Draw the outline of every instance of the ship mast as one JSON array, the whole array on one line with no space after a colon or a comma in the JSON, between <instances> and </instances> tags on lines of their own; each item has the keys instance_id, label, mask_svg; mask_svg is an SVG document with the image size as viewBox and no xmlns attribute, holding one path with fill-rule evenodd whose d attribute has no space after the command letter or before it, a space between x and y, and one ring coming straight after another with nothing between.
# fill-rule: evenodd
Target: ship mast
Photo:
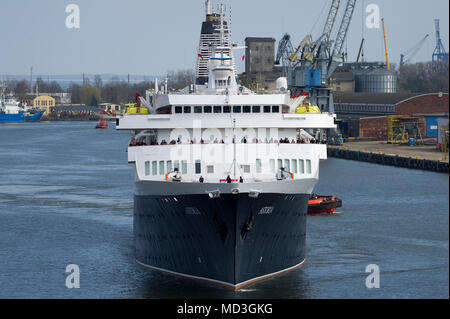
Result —
<instances>
[{"instance_id":1,"label":"ship mast","mask_svg":"<svg viewBox=\"0 0 450 319\"><path fill-rule=\"evenodd\" d=\"M206 0L205 5L206 11L206 15L208 15L206 16L211 15L212 11L211 10L211 5L210 0Z\"/></svg>"}]
</instances>

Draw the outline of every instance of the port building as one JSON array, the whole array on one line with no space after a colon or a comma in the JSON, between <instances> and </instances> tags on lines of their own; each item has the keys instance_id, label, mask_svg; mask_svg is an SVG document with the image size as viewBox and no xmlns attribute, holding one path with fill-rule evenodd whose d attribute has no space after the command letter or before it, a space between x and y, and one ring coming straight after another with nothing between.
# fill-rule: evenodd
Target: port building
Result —
<instances>
[{"instance_id":1,"label":"port building","mask_svg":"<svg viewBox=\"0 0 450 319\"><path fill-rule=\"evenodd\" d=\"M385 139L389 137L389 128L392 122L403 123L404 127L413 126L417 131L417 135L423 138L437 138L439 133L439 127L438 122L442 119L448 119L449 115L449 97L448 93L431 93L427 94L416 94L401 100L402 94L390 95L391 99L382 101L383 96L367 95L364 100L366 104L350 103L347 99L345 105L349 107L353 106L354 113L359 112L358 129L358 133L352 132L354 137L367 138ZM376 116L374 110L380 113ZM341 101L345 99L341 95ZM366 112L367 116L361 116ZM341 109L344 104L340 104Z\"/></svg>"},{"instance_id":2,"label":"port building","mask_svg":"<svg viewBox=\"0 0 450 319\"><path fill-rule=\"evenodd\" d=\"M276 90L276 81L278 78L283 76L283 68L275 65L275 38L259 37L247 37L245 40L246 52L244 57L245 61L245 80L243 84L252 88L252 89L265 90Z\"/></svg>"}]
</instances>

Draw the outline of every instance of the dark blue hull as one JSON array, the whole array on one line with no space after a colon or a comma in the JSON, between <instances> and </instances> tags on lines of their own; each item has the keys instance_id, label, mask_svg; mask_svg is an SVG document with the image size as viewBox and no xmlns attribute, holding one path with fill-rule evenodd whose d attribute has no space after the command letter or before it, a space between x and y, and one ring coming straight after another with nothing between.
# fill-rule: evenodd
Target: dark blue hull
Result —
<instances>
[{"instance_id":1,"label":"dark blue hull","mask_svg":"<svg viewBox=\"0 0 450 319\"><path fill-rule=\"evenodd\" d=\"M305 259L306 220L309 195L305 194L290 195L282 194L260 194L258 198L251 198L248 194L242 193L237 195L223 194L218 198L212 199L207 195L159 196L135 196L134 219L134 227L136 258L138 262L150 267L197 279L201 279L235 289L239 289L256 281L264 279L301 266Z\"/></svg>"},{"instance_id":2,"label":"dark blue hull","mask_svg":"<svg viewBox=\"0 0 450 319\"><path fill-rule=\"evenodd\" d=\"M0 123L5 122L34 122L39 121L45 112L45 110L44 110L40 112L39 113L27 115L22 112L15 114L0 113Z\"/></svg>"}]
</instances>

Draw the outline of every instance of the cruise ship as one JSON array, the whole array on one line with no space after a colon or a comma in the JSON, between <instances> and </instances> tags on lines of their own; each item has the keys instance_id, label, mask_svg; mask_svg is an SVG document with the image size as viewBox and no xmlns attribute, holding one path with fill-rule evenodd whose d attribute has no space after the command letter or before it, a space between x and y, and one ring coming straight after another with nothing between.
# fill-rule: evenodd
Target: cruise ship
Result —
<instances>
[{"instance_id":1,"label":"cruise ship","mask_svg":"<svg viewBox=\"0 0 450 319\"><path fill-rule=\"evenodd\" d=\"M197 54L199 58L197 78L191 85L178 92L168 92L167 83L160 87L156 84L153 93L132 111L116 116L117 130L130 130L131 136L128 148L128 162L135 165L134 202L133 222L136 260L140 264L149 268L237 290L254 283L300 267L304 264L308 200L319 178L319 163L327 158L327 145L315 142L323 137L323 130L336 127L334 114L315 112L297 112L300 100L291 98L285 78L277 79L277 91L258 94L238 83L233 51L243 49L232 43L227 16L222 5L214 12L206 0L206 20L203 24L200 45Z\"/></svg>"}]
</instances>

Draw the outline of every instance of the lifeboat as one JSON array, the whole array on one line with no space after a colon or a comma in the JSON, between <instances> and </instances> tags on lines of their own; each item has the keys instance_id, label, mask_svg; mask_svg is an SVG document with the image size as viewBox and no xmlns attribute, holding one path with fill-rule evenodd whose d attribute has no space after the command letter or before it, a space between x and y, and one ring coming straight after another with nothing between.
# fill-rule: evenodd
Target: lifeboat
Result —
<instances>
[{"instance_id":1,"label":"lifeboat","mask_svg":"<svg viewBox=\"0 0 450 319\"><path fill-rule=\"evenodd\" d=\"M296 114L313 113L315 113L320 114L321 112L319 107L317 106L312 106L309 102L307 103L299 106L295 111Z\"/></svg>"},{"instance_id":2,"label":"lifeboat","mask_svg":"<svg viewBox=\"0 0 450 319\"><path fill-rule=\"evenodd\" d=\"M308 214L330 213L328 214L330 214L334 212L337 208L342 206L342 200L334 196L324 196L320 195L312 194L308 202Z\"/></svg>"},{"instance_id":3,"label":"lifeboat","mask_svg":"<svg viewBox=\"0 0 450 319\"><path fill-rule=\"evenodd\" d=\"M96 126L95 128L98 129L106 129L108 128L108 124L106 120L104 119L100 119L100 120Z\"/></svg>"}]
</instances>

